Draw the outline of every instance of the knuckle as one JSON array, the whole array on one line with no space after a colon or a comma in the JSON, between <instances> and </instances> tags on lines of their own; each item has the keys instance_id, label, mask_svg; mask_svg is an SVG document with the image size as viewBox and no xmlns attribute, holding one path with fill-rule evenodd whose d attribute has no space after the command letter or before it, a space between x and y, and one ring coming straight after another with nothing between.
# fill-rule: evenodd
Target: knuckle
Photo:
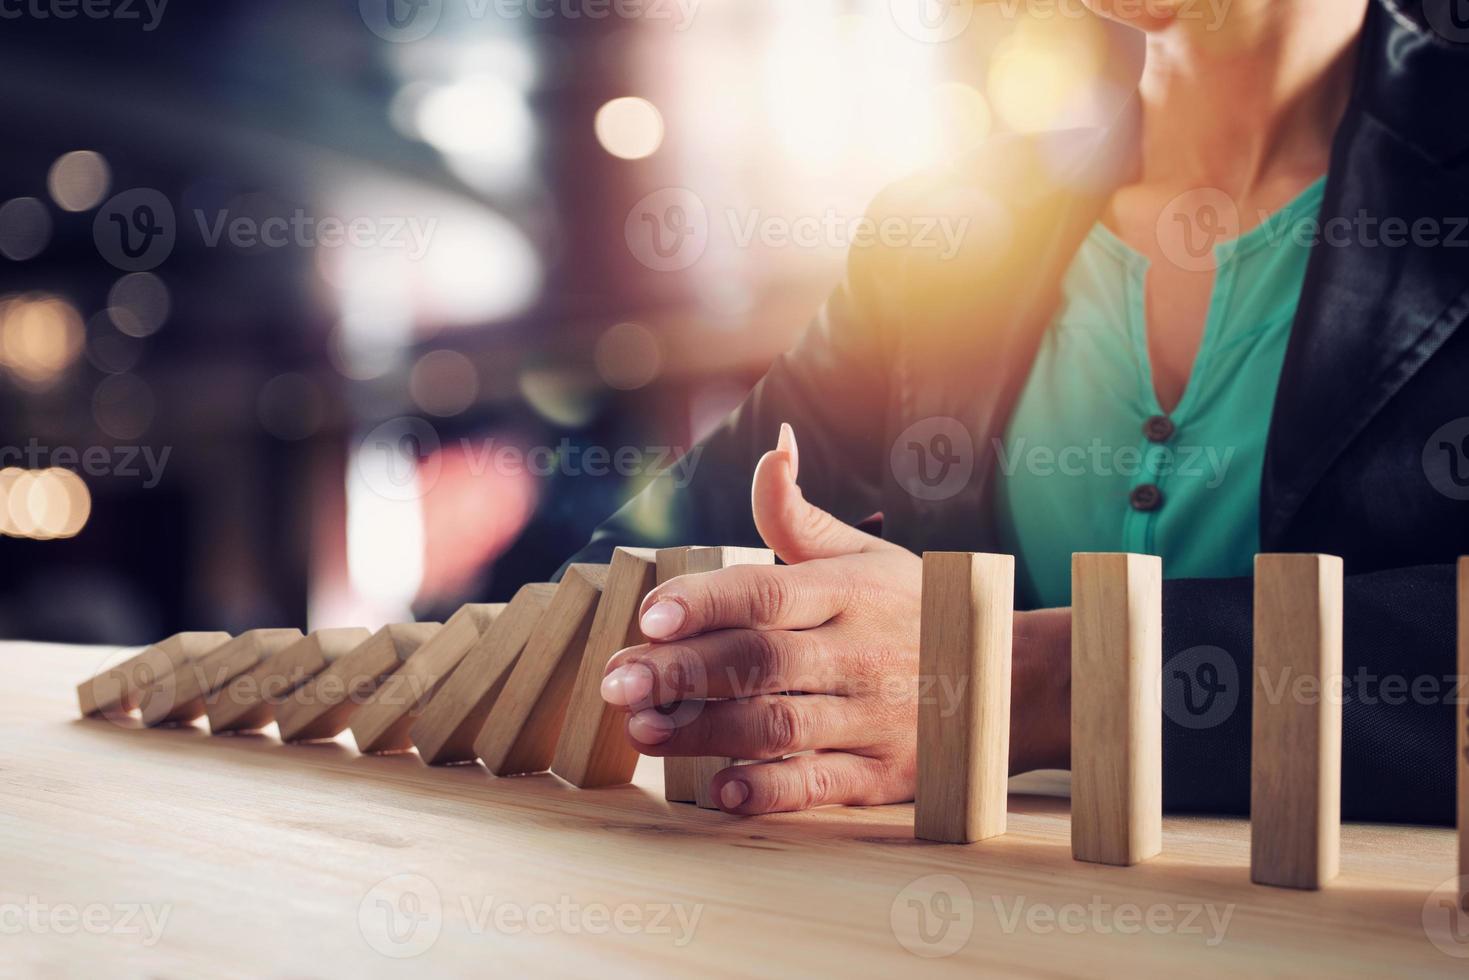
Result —
<instances>
[{"instance_id":1,"label":"knuckle","mask_svg":"<svg viewBox=\"0 0 1469 980\"><path fill-rule=\"evenodd\" d=\"M750 630L745 633L744 653L746 659L744 677L738 680L758 685L762 679L773 679L785 676L789 666L791 654L782 635L763 631Z\"/></svg>"},{"instance_id":2,"label":"knuckle","mask_svg":"<svg viewBox=\"0 0 1469 980\"><path fill-rule=\"evenodd\" d=\"M747 605L748 619L752 624L763 624L780 621L792 605L793 599L791 587L786 577L767 571L749 576L744 598Z\"/></svg>"},{"instance_id":3,"label":"knuckle","mask_svg":"<svg viewBox=\"0 0 1469 980\"><path fill-rule=\"evenodd\" d=\"M802 714L792 702L792 698L778 696L770 699L764 706L761 716L761 730L759 739L763 756L776 757L800 750L804 742L806 723Z\"/></svg>"},{"instance_id":4,"label":"knuckle","mask_svg":"<svg viewBox=\"0 0 1469 980\"><path fill-rule=\"evenodd\" d=\"M838 800L841 788L840 780L835 772L829 767L817 763L806 767L803 776L804 807L809 808Z\"/></svg>"}]
</instances>

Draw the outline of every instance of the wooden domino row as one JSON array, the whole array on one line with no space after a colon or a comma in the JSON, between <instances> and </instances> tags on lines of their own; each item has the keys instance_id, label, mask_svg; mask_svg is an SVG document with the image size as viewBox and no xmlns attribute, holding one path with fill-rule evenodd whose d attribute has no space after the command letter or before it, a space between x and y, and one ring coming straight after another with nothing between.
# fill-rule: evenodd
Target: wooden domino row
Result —
<instances>
[{"instance_id":1,"label":"wooden domino row","mask_svg":"<svg viewBox=\"0 0 1469 980\"><path fill-rule=\"evenodd\" d=\"M743 563L774 564L773 553L754 548L680 548L658 551L621 548L608 565L571 565L559 584L532 584L521 588L508 604L466 604L445 623L390 624L374 633L358 628L319 630L306 635L295 629L259 629L232 638L226 633L181 633L160 642L77 687L82 715L130 716L135 709L145 726L189 724L206 715L214 734L253 732L274 723L286 744L330 740L349 729L361 753L386 754L415 750L429 766L482 762L499 777L551 771L581 789L629 783L639 756L625 736L625 711L604 704L599 691L607 662L620 649L645 642L638 625L642 600L656 585L675 577ZM711 806L707 782L731 760L689 760L683 769L674 764L668 798Z\"/></svg>"},{"instance_id":2,"label":"wooden domino row","mask_svg":"<svg viewBox=\"0 0 1469 980\"><path fill-rule=\"evenodd\" d=\"M467 604L445 623L395 624L382 629L256 630L235 637L215 632L176 633L78 686L82 715L139 716L145 725L186 724L206 715L215 734L258 730L274 721L285 743L331 739L349 728L363 753L417 752L429 766L482 762L499 777L551 771L582 789L630 782L638 755L623 735L624 713L603 703L599 688L608 659L619 649L644 642L637 623L642 600L657 583L740 564L772 564L770 551L693 547L659 550L617 549L610 565L572 565L558 584L527 584L505 605ZM1251 805L1251 877L1257 884L1318 889L1338 873L1340 848L1343 568L1339 557L1301 554L1261 554L1255 568ZM1162 564L1155 556L1079 553L1073 557L1072 651L1072 851L1076 860L1127 867L1162 851ZM920 698L914 835L925 840L967 844L1001 835L1006 828L1015 560L1007 555L936 552L924 554L920 642ZM666 759L666 798L715 808L708 789L714 774L741 759ZM1469 881L1469 699L1461 698L1457 711L1459 860L1461 882ZM1468 557L1458 567L1459 672L1469 678L1469 564ZM1460 900L1469 912L1469 887Z\"/></svg>"}]
</instances>

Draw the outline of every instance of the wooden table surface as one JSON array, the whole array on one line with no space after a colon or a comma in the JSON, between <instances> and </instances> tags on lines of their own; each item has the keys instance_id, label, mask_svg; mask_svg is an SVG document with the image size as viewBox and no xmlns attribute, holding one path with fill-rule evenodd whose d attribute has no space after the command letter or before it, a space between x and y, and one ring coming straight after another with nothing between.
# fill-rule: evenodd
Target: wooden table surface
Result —
<instances>
[{"instance_id":1,"label":"wooden table surface","mask_svg":"<svg viewBox=\"0 0 1469 980\"><path fill-rule=\"evenodd\" d=\"M103 661L103 650L3 642L0 739L0 974L28 976L741 976L903 976L910 970L957 975L1148 976L1167 970L1194 976L1466 976L1469 926L1443 907L1454 872L1454 838L1448 830L1349 825L1343 830L1343 876L1319 894L1256 887L1248 881L1248 826L1237 819L1167 819L1163 856L1132 870L1085 865L1070 858L1063 777L1013 785L1007 836L967 847L915 842L910 805L740 819L662 801L659 763L644 759L633 787L579 792L549 775L497 780L479 766L429 770L413 756L362 758L346 743L285 747L272 736L210 737L204 728L139 730L77 717L73 688Z\"/></svg>"}]
</instances>

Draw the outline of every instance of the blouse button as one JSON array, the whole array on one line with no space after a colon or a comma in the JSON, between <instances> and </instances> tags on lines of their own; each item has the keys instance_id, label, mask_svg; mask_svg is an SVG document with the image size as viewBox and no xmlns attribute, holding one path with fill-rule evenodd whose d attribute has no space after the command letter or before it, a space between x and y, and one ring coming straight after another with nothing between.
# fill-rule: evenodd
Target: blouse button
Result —
<instances>
[{"instance_id":1,"label":"blouse button","mask_svg":"<svg viewBox=\"0 0 1469 980\"><path fill-rule=\"evenodd\" d=\"M1143 431L1147 439L1154 443L1164 443L1172 439L1176 432L1176 425L1170 418L1164 415L1156 415L1147 419L1143 427Z\"/></svg>"},{"instance_id":2,"label":"blouse button","mask_svg":"<svg viewBox=\"0 0 1469 980\"><path fill-rule=\"evenodd\" d=\"M1150 512L1155 511L1163 504L1163 493L1156 484L1144 484L1132 489L1130 496L1130 503L1134 510L1141 512Z\"/></svg>"}]
</instances>

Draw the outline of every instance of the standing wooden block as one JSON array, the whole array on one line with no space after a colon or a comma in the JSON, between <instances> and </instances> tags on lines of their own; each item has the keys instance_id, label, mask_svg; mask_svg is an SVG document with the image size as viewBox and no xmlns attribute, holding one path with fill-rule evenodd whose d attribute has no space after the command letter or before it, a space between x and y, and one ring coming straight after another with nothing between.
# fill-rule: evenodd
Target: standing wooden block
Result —
<instances>
[{"instance_id":1,"label":"standing wooden block","mask_svg":"<svg viewBox=\"0 0 1469 980\"><path fill-rule=\"evenodd\" d=\"M1081 861L1130 866L1159 854L1162 844L1162 711L1161 707L1162 631L1162 562L1158 557L1130 554L1074 554L1072 570L1071 745L1071 839L1074 858Z\"/></svg>"},{"instance_id":2,"label":"standing wooden block","mask_svg":"<svg viewBox=\"0 0 1469 980\"><path fill-rule=\"evenodd\" d=\"M410 737L425 764L436 765L470 763L476 760L474 743L490 710L534 631L540 624L556 588L549 584L530 584L522 587L434 695L412 726Z\"/></svg>"},{"instance_id":3,"label":"standing wooden block","mask_svg":"<svg viewBox=\"0 0 1469 980\"><path fill-rule=\"evenodd\" d=\"M110 717L120 716L137 707L143 692L184 665L202 657L230 640L230 634L222 632L182 632L147 647L136 655L82 683L77 688L79 708L83 717L101 714Z\"/></svg>"},{"instance_id":4,"label":"standing wooden block","mask_svg":"<svg viewBox=\"0 0 1469 980\"><path fill-rule=\"evenodd\" d=\"M683 575L713 571L734 565L774 565L775 559L773 551L766 549L735 547L676 547L656 551L658 585ZM694 803L704 809L719 809L718 802L713 798L710 788L714 776L723 769L747 762L727 757L664 757L665 799L671 802Z\"/></svg>"},{"instance_id":5,"label":"standing wooden block","mask_svg":"<svg viewBox=\"0 0 1469 980\"><path fill-rule=\"evenodd\" d=\"M579 788L592 788L630 783L640 755L625 734L626 711L603 702L600 691L607 663L618 650L647 641L638 626L639 605L657 583L655 552L645 549L616 548L574 683L564 726L560 734L551 768L552 772Z\"/></svg>"},{"instance_id":6,"label":"standing wooden block","mask_svg":"<svg viewBox=\"0 0 1469 980\"><path fill-rule=\"evenodd\" d=\"M1255 562L1251 810L1251 877L1255 883L1303 889L1319 889L1339 871L1342 710L1342 638L1343 566L1340 557L1305 554L1261 554Z\"/></svg>"},{"instance_id":7,"label":"standing wooden block","mask_svg":"<svg viewBox=\"0 0 1469 980\"><path fill-rule=\"evenodd\" d=\"M303 637L299 629L253 629L225 643L205 656L174 671L143 692L140 701L140 714L145 725L184 724L192 722L206 714L206 700L234 679Z\"/></svg>"},{"instance_id":8,"label":"standing wooden block","mask_svg":"<svg viewBox=\"0 0 1469 980\"><path fill-rule=\"evenodd\" d=\"M1461 909L1469 913L1469 689L1465 689L1469 682L1469 556L1460 560L1458 572L1458 684L1461 694L1457 708L1458 728L1458 761L1457 812L1460 900Z\"/></svg>"},{"instance_id":9,"label":"standing wooden block","mask_svg":"<svg viewBox=\"0 0 1469 980\"><path fill-rule=\"evenodd\" d=\"M320 741L334 738L346 728L357 710L385 679L393 673L442 627L435 623L390 624L371 635L288 695L277 707L275 714L281 741L286 742Z\"/></svg>"},{"instance_id":10,"label":"standing wooden block","mask_svg":"<svg viewBox=\"0 0 1469 980\"><path fill-rule=\"evenodd\" d=\"M468 604L463 606L398 669L385 679L352 716L351 729L359 751L370 754L405 752L412 748L409 730L421 709L505 608L503 604Z\"/></svg>"},{"instance_id":11,"label":"standing wooden block","mask_svg":"<svg viewBox=\"0 0 1469 980\"><path fill-rule=\"evenodd\" d=\"M915 836L925 840L965 844L1005 833L1008 783L1014 569L1013 556L930 551L924 555L920 631L920 676L925 695L920 701L918 723L918 765L915 802Z\"/></svg>"},{"instance_id":12,"label":"standing wooden block","mask_svg":"<svg viewBox=\"0 0 1469 980\"><path fill-rule=\"evenodd\" d=\"M546 612L489 713L474 749L489 769L498 776L543 772L551 765L594 616L608 577L608 565L575 564L566 570Z\"/></svg>"},{"instance_id":13,"label":"standing wooden block","mask_svg":"<svg viewBox=\"0 0 1469 980\"><path fill-rule=\"evenodd\" d=\"M363 628L319 629L285 648L227 684L206 707L212 733L219 734L259 730L274 721L277 707L292 692L362 643L371 635Z\"/></svg>"}]
</instances>

